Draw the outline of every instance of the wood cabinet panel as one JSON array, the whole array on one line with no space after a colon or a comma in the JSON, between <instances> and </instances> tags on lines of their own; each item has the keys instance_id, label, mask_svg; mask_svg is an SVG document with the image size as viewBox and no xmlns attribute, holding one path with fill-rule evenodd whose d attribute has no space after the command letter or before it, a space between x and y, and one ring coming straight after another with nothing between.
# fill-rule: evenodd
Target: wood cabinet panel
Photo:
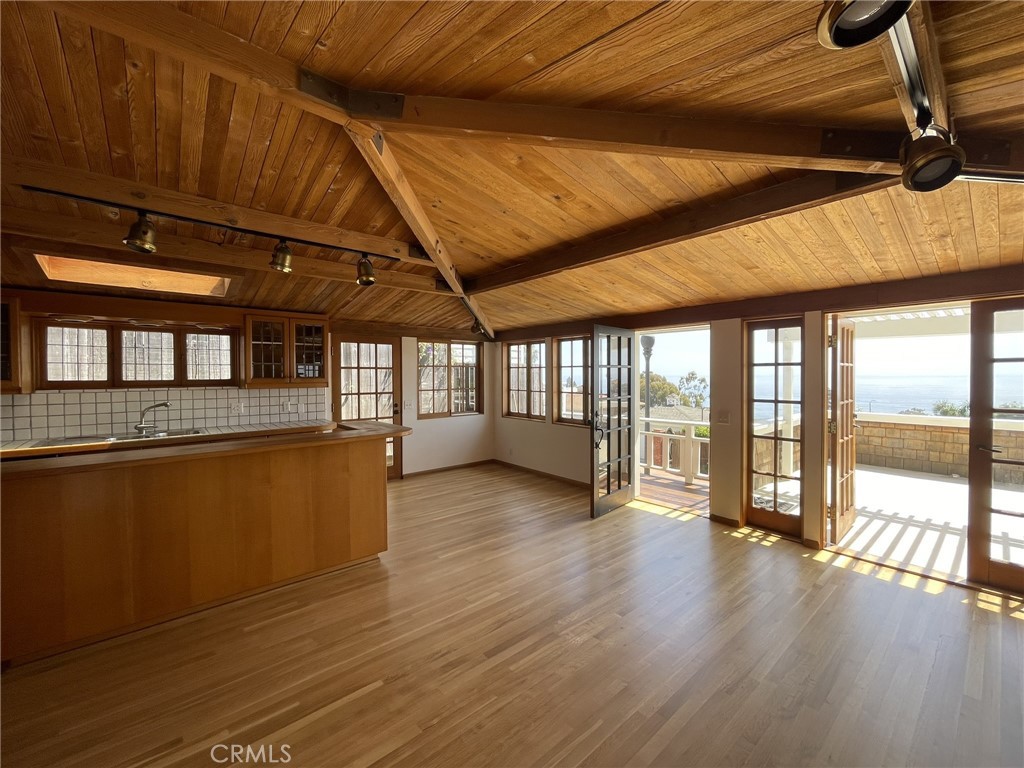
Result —
<instances>
[{"instance_id":1,"label":"wood cabinet panel","mask_svg":"<svg viewBox=\"0 0 1024 768\"><path fill-rule=\"evenodd\" d=\"M99 465L48 475L8 474L0 487L3 647L3 659L43 655L160 621L208 605L373 556L387 548L386 473L383 439L283 446L278 449L238 454L196 454L154 463Z\"/></svg>"}]
</instances>

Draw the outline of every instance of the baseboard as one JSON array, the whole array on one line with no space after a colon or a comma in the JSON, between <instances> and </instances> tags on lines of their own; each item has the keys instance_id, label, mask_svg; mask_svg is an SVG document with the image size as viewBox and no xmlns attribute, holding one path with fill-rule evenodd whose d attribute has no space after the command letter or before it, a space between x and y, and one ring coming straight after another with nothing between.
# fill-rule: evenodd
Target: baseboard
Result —
<instances>
[{"instance_id":1,"label":"baseboard","mask_svg":"<svg viewBox=\"0 0 1024 768\"><path fill-rule=\"evenodd\" d=\"M469 468L494 463L494 459L487 459L478 461L423 470L415 472L404 472L401 479L444 472L451 470Z\"/></svg>"},{"instance_id":2,"label":"baseboard","mask_svg":"<svg viewBox=\"0 0 1024 768\"><path fill-rule=\"evenodd\" d=\"M724 517L711 513L709 516L712 521L729 527L738 528L742 527L740 521Z\"/></svg>"},{"instance_id":3,"label":"baseboard","mask_svg":"<svg viewBox=\"0 0 1024 768\"><path fill-rule=\"evenodd\" d=\"M817 540L813 540L805 538L802 542L804 546L812 549L819 550L824 549L823 545Z\"/></svg>"},{"instance_id":4,"label":"baseboard","mask_svg":"<svg viewBox=\"0 0 1024 768\"><path fill-rule=\"evenodd\" d=\"M553 474L496 459L492 459L491 463L522 471L575 486L584 489L590 490L591 486L590 482L583 482Z\"/></svg>"}]
</instances>

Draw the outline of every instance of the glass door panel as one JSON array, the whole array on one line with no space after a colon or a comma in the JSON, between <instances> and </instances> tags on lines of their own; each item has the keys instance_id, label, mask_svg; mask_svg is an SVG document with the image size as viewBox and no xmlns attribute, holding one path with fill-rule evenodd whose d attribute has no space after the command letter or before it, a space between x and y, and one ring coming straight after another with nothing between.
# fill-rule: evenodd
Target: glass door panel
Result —
<instances>
[{"instance_id":1,"label":"glass door panel","mask_svg":"<svg viewBox=\"0 0 1024 768\"><path fill-rule=\"evenodd\" d=\"M971 309L972 352L969 477L968 576L973 580L1024 594L1024 401L1024 298L1006 300L975 302Z\"/></svg>"},{"instance_id":2,"label":"glass door panel","mask_svg":"<svg viewBox=\"0 0 1024 768\"><path fill-rule=\"evenodd\" d=\"M386 340L362 340L340 339L335 342L335 375L334 380L335 414L339 421L368 420L394 424L401 424L400 364L400 339ZM401 477L401 438L389 438L386 442L386 457L389 479Z\"/></svg>"},{"instance_id":3,"label":"glass door panel","mask_svg":"<svg viewBox=\"0 0 1024 768\"><path fill-rule=\"evenodd\" d=\"M591 390L594 394L594 408L592 428L593 446L593 480L592 517L597 517L632 500L634 496L633 471L635 437L632 420L634 402L632 389L633 379L634 335L632 331L598 326L594 329L593 342Z\"/></svg>"},{"instance_id":4,"label":"glass door panel","mask_svg":"<svg viewBox=\"0 0 1024 768\"><path fill-rule=\"evenodd\" d=\"M802 330L799 320L784 320L752 324L749 328L749 353L748 464L750 468L747 519L751 524L799 537L802 528L801 441Z\"/></svg>"}]
</instances>

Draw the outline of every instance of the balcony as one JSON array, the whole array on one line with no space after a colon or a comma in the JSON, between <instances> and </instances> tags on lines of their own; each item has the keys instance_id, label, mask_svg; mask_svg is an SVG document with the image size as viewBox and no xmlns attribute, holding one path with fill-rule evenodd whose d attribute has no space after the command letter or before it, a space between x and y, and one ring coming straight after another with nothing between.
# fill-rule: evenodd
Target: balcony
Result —
<instances>
[{"instance_id":1,"label":"balcony","mask_svg":"<svg viewBox=\"0 0 1024 768\"><path fill-rule=\"evenodd\" d=\"M853 527L836 549L845 553L932 576L956 580L966 578L968 418L915 415L862 414L857 433L857 471L854 479L858 512ZM704 436L707 423L658 419L642 420L643 429L638 497L674 509L707 515L709 511L709 478L710 440ZM993 515L992 555L1001 560L1024 562L1024 517ZM1024 474L1010 466L997 466L993 481L993 506L1024 516ZM994 441L1010 458L1024 458L1024 421L1003 420L995 422Z\"/></svg>"}]
</instances>

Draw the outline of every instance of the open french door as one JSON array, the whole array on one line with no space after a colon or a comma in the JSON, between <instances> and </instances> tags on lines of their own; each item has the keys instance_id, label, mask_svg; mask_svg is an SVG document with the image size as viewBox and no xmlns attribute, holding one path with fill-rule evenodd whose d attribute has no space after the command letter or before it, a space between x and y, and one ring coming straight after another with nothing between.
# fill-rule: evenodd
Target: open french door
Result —
<instances>
[{"instance_id":1,"label":"open french door","mask_svg":"<svg viewBox=\"0 0 1024 768\"><path fill-rule=\"evenodd\" d=\"M634 333L628 330L595 325L592 340L591 391L593 395L592 442L593 448L591 517L596 518L633 500L635 468L633 413L634 400L633 391Z\"/></svg>"},{"instance_id":2,"label":"open french door","mask_svg":"<svg viewBox=\"0 0 1024 768\"><path fill-rule=\"evenodd\" d=\"M371 420L401 425L401 338L359 338L334 335L332 382L334 419L338 421ZM401 438L388 438L386 444L387 478L392 479L402 478L402 451Z\"/></svg>"},{"instance_id":3,"label":"open french door","mask_svg":"<svg viewBox=\"0 0 1024 768\"><path fill-rule=\"evenodd\" d=\"M830 344L832 351L831 417L829 421L831 466L831 501L829 505L829 543L836 546L846 535L852 526L856 513L854 486L856 463L856 425L854 375L854 322L833 315L830 332Z\"/></svg>"},{"instance_id":4,"label":"open french door","mask_svg":"<svg viewBox=\"0 0 1024 768\"><path fill-rule=\"evenodd\" d=\"M1012 428L1024 415L1020 395L1024 390L1024 297L1006 300L974 302L971 307L971 398L969 440L969 487L968 576L971 580L1024 594L1024 474L1024 445L1019 429Z\"/></svg>"}]
</instances>

